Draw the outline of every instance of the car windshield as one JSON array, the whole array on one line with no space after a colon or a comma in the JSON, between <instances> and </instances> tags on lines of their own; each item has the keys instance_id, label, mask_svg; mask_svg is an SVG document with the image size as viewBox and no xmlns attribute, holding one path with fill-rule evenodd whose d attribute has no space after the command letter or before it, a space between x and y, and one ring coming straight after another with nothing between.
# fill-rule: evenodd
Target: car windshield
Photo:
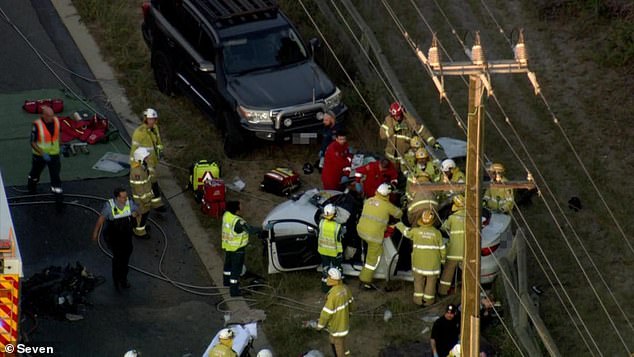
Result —
<instances>
[{"instance_id":1,"label":"car windshield","mask_svg":"<svg viewBox=\"0 0 634 357\"><path fill-rule=\"evenodd\" d=\"M228 38L223 44L223 48L224 64L226 72L230 74L241 74L262 69L272 68L288 65L306 60L308 56L305 48L295 31L289 27L282 27L269 30L244 34L234 37Z\"/></svg>"}]
</instances>

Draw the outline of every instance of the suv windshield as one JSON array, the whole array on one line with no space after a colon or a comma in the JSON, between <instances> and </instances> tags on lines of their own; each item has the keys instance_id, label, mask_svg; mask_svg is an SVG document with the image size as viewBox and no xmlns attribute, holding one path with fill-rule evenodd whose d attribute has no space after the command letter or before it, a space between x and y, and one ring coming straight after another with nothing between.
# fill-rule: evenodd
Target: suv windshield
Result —
<instances>
[{"instance_id":1,"label":"suv windshield","mask_svg":"<svg viewBox=\"0 0 634 357\"><path fill-rule=\"evenodd\" d=\"M248 33L233 37L227 38L223 43L224 68L228 74L241 74L261 69L279 67L303 61L307 59L307 52L298 36L292 28L288 27L281 27L272 29L268 31L263 31Z\"/></svg>"}]
</instances>

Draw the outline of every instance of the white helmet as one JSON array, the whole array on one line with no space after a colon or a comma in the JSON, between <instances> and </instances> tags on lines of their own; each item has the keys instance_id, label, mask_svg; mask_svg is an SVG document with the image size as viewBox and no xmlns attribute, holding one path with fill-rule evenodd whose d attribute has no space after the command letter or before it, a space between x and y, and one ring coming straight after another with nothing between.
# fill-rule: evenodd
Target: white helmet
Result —
<instances>
[{"instance_id":1,"label":"white helmet","mask_svg":"<svg viewBox=\"0 0 634 357\"><path fill-rule=\"evenodd\" d=\"M387 196L390 194L391 190L390 186L388 184L384 183L380 185L379 186L375 192L383 196Z\"/></svg>"},{"instance_id":2,"label":"white helmet","mask_svg":"<svg viewBox=\"0 0 634 357\"><path fill-rule=\"evenodd\" d=\"M135 161L141 162L147 157L150 155L149 151L144 147L140 147L135 150L133 155Z\"/></svg>"},{"instance_id":3,"label":"white helmet","mask_svg":"<svg viewBox=\"0 0 634 357\"><path fill-rule=\"evenodd\" d=\"M134 350L127 351L124 355L124 357L140 357L141 355L140 353L133 349Z\"/></svg>"},{"instance_id":4,"label":"white helmet","mask_svg":"<svg viewBox=\"0 0 634 357\"><path fill-rule=\"evenodd\" d=\"M456 167L456 166L455 162L451 159L445 159L441 164L441 171L446 172L451 170Z\"/></svg>"},{"instance_id":5,"label":"white helmet","mask_svg":"<svg viewBox=\"0 0 634 357\"><path fill-rule=\"evenodd\" d=\"M307 352L301 357L324 357L324 354L317 350L311 350Z\"/></svg>"},{"instance_id":6,"label":"white helmet","mask_svg":"<svg viewBox=\"0 0 634 357\"><path fill-rule=\"evenodd\" d=\"M272 352L268 349L263 349L259 351L256 357L273 357L273 356Z\"/></svg>"},{"instance_id":7,"label":"white helmet","mask_svg":"<svg viewBox=\"0 0 634 357\"><path fill-rule=\"evenodd\" d=\"M328 271L328 277L334 280L341 280L342 278L342 274L340 270L336 268L330 268Z\"/></svg>"},{"instance_id":8,"label":"white helmet","mask_svg":"<svg viewBox=\"0 0 634 357\"><path fill-rule=\"evenodd\" d=\"M460 357L461 355L461 347L460 343L457 343L451 350L449 356L456 357Z\"/></svg>"},{"instance_id":9,"label":"white helmet","mask_svg":"<svg viewBox=\"0 0 634 357\"><path fill-rule=\"evenodd\" d=\"M336 207L332 204L327 204L324 208L324 216L327 217L332 217L336 215Z\"/></svg>"},{"instance_id":10,"label":"white helmet","mask_svg":"<svg viewBox=\"0 0 634 357\"><path fill-rule=\"evenodd\" d=\"M231 339L235 336L234 335L233 331L229 328L224 328L226 329L221 330L218 335L219 339L224 339L222 340Z\"/></svg>"},{"instance_id":11,"label":"white helmet","mask_svg":"<svg viewBox=\"0 0 634 357\"><path fill-rule=\"evenodd\" d=\"M158 118L158 114L157 111L151 108L147 108L143 113L144 118Z\"/></svg>"}]
</instances>

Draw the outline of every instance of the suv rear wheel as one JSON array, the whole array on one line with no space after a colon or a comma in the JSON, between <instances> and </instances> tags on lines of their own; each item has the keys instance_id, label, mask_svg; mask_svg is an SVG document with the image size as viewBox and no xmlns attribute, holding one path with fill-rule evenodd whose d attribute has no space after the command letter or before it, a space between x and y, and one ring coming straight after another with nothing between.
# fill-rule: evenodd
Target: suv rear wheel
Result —
<instances>
[{"instance_id":1,"label":"suv rear wheel","mask_svg":"<svg viewBox=\"0 0 634 357\"><path fill-rule=\"evenodd\" d=\"M224 130L224 142L223 149L228 158L235 158L246 152L246 141L245 141L241 131L240 126L236 118L230 113L226 111L222 111L222 118L221 118Z\"/></svg>"},{"instance_id":2,"label":"suv rear wheel","mask_svg":"<svg viewBox=\"0 0 634 357\"><path fill-rule=\"evenodd\" d=\"M172 61L164 51L160 50L154 50L152 56L152 66L155 80L159 91L167 95L171 95L175 93L175 74Z\"/></svg>"}]
</instances>

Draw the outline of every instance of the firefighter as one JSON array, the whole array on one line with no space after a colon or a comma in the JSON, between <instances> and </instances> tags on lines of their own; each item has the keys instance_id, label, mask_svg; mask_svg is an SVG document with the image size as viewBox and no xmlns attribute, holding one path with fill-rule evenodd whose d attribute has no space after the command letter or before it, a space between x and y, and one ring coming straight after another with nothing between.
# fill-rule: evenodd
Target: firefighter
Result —
<instances>
[{"instance_id":1,"label":"firefighter","mask_svg":"<svg viewBox=\"0 0 634 357\"><path fill-rule=\"evenodd\" d=\"M350 354L345 345L345 339L349 332L349 323L350 313L354 299L348 287L342 282L342 273L338 269L332 268L328 270L327 284L331 287L326 296L326 301L321 313L316 329L320 330L327 328L330 335L330 342L335 357L342 357Z\"/></svg>"},{"instance_id":2,"label":"firefighter","mask_svg":"<svg viewBox=\"0 0 634 357\"><path fill-rule=\"evenodd\" d=\"M365 197L371 197L376 191L380 184L385 183L397 184L398 172L393 163L387 159L383 158L379 160L371 162L363 166L359 167L355 170L355 179L362 180L363 184L362 184Z\"/></svg>"},{"instance_id":3,"label":"firefighter","mask_svg":"<svg viewBox=\"0 0 634 357\"><path fill-rule=\"evenodd\" d=\"M505 213L510 213L514 207L514 192L512 188L487 188L484 194L483 201L483 206L494 212ZM490 168L489 171L492 177L492 183L503 183L509 181L504 177L505 167L500 163L493 163Z\"/></svg>"},{"instance_id":4,"label":"firefighter","mask_svg":"<svg viewBox=\"0 0 634 357\"><path fill-rule=\"evenodd\" d=\"M440 149L440 146L429 130L422 124L417 124L413 116L406 112L405 108L398 102L395 102L390 105L389 114L385 119L380 129L380 138L387 141L385 152L386 157L392 161L399 168L401 164L404 165L403 156L409 149L410 141L415 135L421 137L426 144Z\"/></svg>"},{"instance_id":5,"label":"firefighter","mask_svg":"<svg viewBox=\"0 0 634 357\"><path fill-rule=\"evenodd\" d=\"M151 207L160 212L166 211L161 196L161 190L158 183L156 170L159 160L163 155L163 146L158 125L158 115L155 109L149 108L143 112L143 122L140 126L136 128L133 134L130 155L130 162L133 163L134 159L134 153L138 147L143 147L151 154L146 158L147 167L149 171L154 197L151 200Z\"/></svg>"},{"instance_id":6,"label":"firefighter","mask_svg":"<svg viewBox=\"0 0 634 357\"><path fill-rule=\"evenodd\" d=\"M403 233L403 235L413 241L412 260L412 272L414 279L414 287L413 300L414 304L419 305L428 306L434 303L436 292L436 283L441 271L441 264L445 264L446 254L445 246L440 231L433 226L435 217L433 211L429 210L424 210L418 220L419 227L409 228L400 222L396 224L396 228Z\"/></svg>"},{"instance_id":7,"label":"firefighter","mask_svg":"<svg viewBox=\"0 0 634 357\"><path fill-rule=\"evenodd\" d=\"M449 233L449 240L447 246L447 261L443 268L440 282L439 293L442 297L447 294L451 286L456 268L463 259L464 254L465 236L465 221L466 217L465 204L465 198L462 194L453 196L452 214L442 225L441 229Z\"/></svg>"},{"instance_id":8,"label":"firefighter","mask_svg":"<svg viewBox=\"0 0 634 357\"><path fill-rule=\"evenodd\" d=\"M324 164L321 177L324 190L337 190L341 187L342 177L347 177L350 173L351 156L349 149L345 132L340 131L335 134L335 140L327 147L324 157Z\"/></svg>"},{"instance_id":9,"label":"firefighter","mask_svg":"<svg viewBox=\"0 0 634 357\"><path fill-rule=\"evenodd\" d=\"M36 193L37 184L44 168L48 166L51 185L51 190L54 194L57 200L61 201L63 191L61 186L60 169L61 171L60 150L60 122L51 107L47 106L42 106L42 116L33 122L31 137L32 161L27 184L28 192L32 194Z\"/></svg>"},{"instance_id":10,"label":"firefighter","mask_svg":"<svg viewBox=\"0 0 634 357\"><path fill-rule=\"evenodd\" d=\"M226 209L222 219L222 248L225 252L225 259L223 273L223 286L230 286L230 294L232 297L241 296L239 285L239 278L241 274L245 259L245 253L249 238L249 234L259 233L259 229L248 225L244 219L240 217L241 211L241 206L239 201L228 201L226 204Z\"/></svg>"},{"instance_id":11,"label":"firefighter","mask_svg":"<svg viewBox=\"0 0 634 357\"><path fill-rule=\"evenodd\" d=\"M132 231L133 227L132 218L137 217L138 213L137 208L134 202L129 200L127 192L124 188L116 188L114 191L114 198L106 201L93 230L92 239L97 242L100 230L106 223L103 231L106 243L112 253L112 273L114 286L118 292L122 288L128 289L130 285L127 278L129 259L133 249L132 242Z\"/></svg>"},{"instance_id":12,"label":"firefighter","mask_svg":"<svg viewBox=\"0 0 634 357\"><path fill-rule=\"evenodd\" d=\"M144 147L140 147L134 151L134 161L131 165L129 178L132 195L134 201L138 207L140 215L136 219L136 223L133 232L137 238L149 238L146 228L146 224L151 206L151 201L153 197L152 185L150 179L150 175L147 166L146 159L150 154Z\"/></svg>"},{"instance_id":13,"label":"firefighter","mask_svg":"<svg viewBox=\"0 0 634 357\"><path fill-rule=\"evenodd\" d=\"M318 251L321 256L322 266L322 288L323 292L327 292L329 288L327 284L328 270L333 267L342 271L343 252L342 239L345 234L345 227L335 220L336 214L336 207L332 204L328 204L324 207L323 216L319 225Z\"/></svg>"},{"instance_id":14,"label":"firefighter","mask_svg":"<svg viewBox=\"0 0 634 357\"><path fill-rule=\"evenodd\" d=\"M415 156L415 160L416 158L414 169L418 171L422 171L426 172L429 176L432 182L438 182L440 179L440 171L437 165L438 161L430 160L430 156L428 152L425 148L421 147L416 151Z\"/></svg>"},{"instance_id":15,"label":"firefighter","mask_svg":"<svg viewBox=\"0 0 634 357\"><path fill-rule=\"evenodd\" d=\"M229 328L225 328L219 332L218 336L219 342L209 351L208 357L238 357L237 353L232 349L234 337L234 332Z\"/></svg>"},{"instance_id":16,"label":"firefighter","mask_svg":"<svg viewBox=\"0 0 634 357\"><path fill-rule=\"evenodd\" d=\"M402 213L400 208L389 202L389 195L391 190L389 185L384 183L378 187L374 196L365 200L362 211L361 216L357 225L357 230L359 237L365 241L368 245L365 263L359 277L362 288L368 290L377 288L372 284L374 272L378 266L383 252L383 241L384 235L390 216L400 220Z\"/></svg>"},{"instance_id":17,"label":"firefighter","mask_svg":"<svg viewBox=\"0 0 634 357\"><path fill-rule=\"evenodd\" d=\"M416 151L422 147L422 140L419 136L415 135L410 141L410 146L408 151L404 155L404 164L401 168L402 173L407 176L409 172L413 169L416 163Z\"/></svg>"},{"instance_id":18,"label":"firefighter","mask_svg":"<svg viewBox=\"0 0 634 357\"><path fill-rule=\"evenodd\" d=\"M436 199L435 194L431 191L421 190L422 186L430 182L429 176L426 172L417 170L411 173L408 177L406 189L406 197L408 202L407 207L407 213L408 221L412 226L416 224L418 219L424 210L436 211L438 207L438 203ZM418 175L412 180L414 173Z\"/></svg>"},{"instance_id":19,"label":"firefighter","mask_svg":"<svg viewBox=\"0 0 634 357\"><path fill-rule=\"evenodd\" d=\"M459 183L465 183L465 176L463 172L457 167L455 162L451 159L444 159L441 164L441 168L440 181L446 184ZM441 206L444 206L444 201L451 199L455 195L462 192L458 191L451 190L447 191L443 191L438 194L438 201L441 202Z\"/></svg>"}]
</instances>

